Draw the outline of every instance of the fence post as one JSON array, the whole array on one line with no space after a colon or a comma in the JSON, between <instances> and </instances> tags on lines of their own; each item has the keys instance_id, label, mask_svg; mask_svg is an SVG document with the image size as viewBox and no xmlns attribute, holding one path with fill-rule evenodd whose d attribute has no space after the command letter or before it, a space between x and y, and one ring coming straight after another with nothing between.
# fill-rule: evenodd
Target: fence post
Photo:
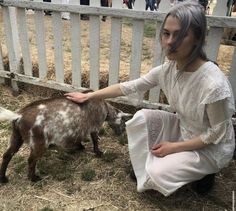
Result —
<instances>
[{"instance_id":1,"label":"fence post","mask_svg":"<svg viewBox=\"0 0 236 211\"><path fill-rule=\"evenodd\" d=\"M214 0L213 3L214 6L212 15L219 16L226 16L227 12L227 0Z\"/></svg>"},{"instance_id":2,"label":"fence post","mask_svg":"<svg viewBox=\"0 0 236 211\"><path fill-rule=\"evenodd\" d=\"M231 84L233 92L235 99L235 104L236 102L236 49L235 47L234 52L232 59L231 67L230 71L229 80Z\"/></svg>"},{"instance_id":3,"label":"fence post","mask_svg":"<svg viewBox=\"0 0 236 211\"><path fill-rule=\"evenodd\" d=\"M134 4L134 8L135 10L139 10L144 11L145 9L145 0L136 0Z\"/></svg>"},{"instance_id":4,"label":"fence post","mask_svg":"<svg viewBox=\"0 0 236 211\"><path fill-rule=\"evenodd\" d=\"M172 4L170 0L162 0L159 5L159 9L158 10L159 12L163 12L167 13L170 9L172 5L174 2L173 0L172 0Z\"/></svg>"},{"instance_id":5,"label":"fence post","mask_svg":"<svg viewBox=\"0 0 236 211\"><path fill-rule=\"evenodd\" d=\"M19 72L20 68L20 63L21 55L20 46L18 29L17 27L16 8L12 7L8 7L8 8L5 7L1 9L3 9L4 21L5 34L6 34L7 47L9 51L9 61L10 71L14 73L15 71L15 73ZM12 88L16 91L18 91L19 90L16 81L12 80Z\"/></svg>"}]
</instances>

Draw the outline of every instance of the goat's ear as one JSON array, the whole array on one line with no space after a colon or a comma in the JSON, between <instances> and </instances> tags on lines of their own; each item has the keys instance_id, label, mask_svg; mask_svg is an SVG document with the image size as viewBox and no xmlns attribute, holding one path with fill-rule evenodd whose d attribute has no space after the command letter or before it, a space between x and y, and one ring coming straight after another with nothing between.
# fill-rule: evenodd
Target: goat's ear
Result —
<instances>
[{"instance_id":1,"label":"goat's ear","mask_svg":"<svg viewBox=\"0 0 236 211\"><path fill-rule=\"evenodd\" d=\"M121 118L125 121L127 121L133 117L133 114L127 113L123 113L125 112L120 111L118 114L119 117Z\"/></svg>"}]
</instances>

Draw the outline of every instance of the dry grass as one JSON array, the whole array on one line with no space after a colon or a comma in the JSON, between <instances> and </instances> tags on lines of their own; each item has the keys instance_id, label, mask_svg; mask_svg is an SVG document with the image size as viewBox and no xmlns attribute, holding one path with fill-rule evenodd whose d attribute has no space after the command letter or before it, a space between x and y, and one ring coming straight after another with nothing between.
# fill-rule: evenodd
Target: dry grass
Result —
<instances>
[{"instance_id":1,"label":"dry grass","mask_svg":"<svg viewBox=\"0 0 236 211\"><path fill-rule=\"evenodd\" d=\"M232 193L236 188L235 173L236 175L236 164L235 160L231 162L230 166L217 175L216 184L213 190L205 196L200 196L191 190L190 186L186 186L167 198L154 191L149 191L142 193L136 192L136 183L129 178L130 163L127 144L125 137L116 137L108 127L104 124L104 129L101 135L100 147L105 153L104 158L97 158L92 151L92 143L85 141L86 150L80 153L70 154L61 151L49 150L38 163L38 172L43 177L42 181L35 183L31 183L27 178L27 160L29 153L28 145L24 145L20 151L14 156L9 166L7 173L9 177L9 183L4 185L0 185L0 210L5 210L9 211L18 210L24 210L31 211L42 210L46 211L53 210L83 211L90 210L102 211L107 210L144 210L148 211L155 210L187 210L214 210L219 211L232 209ZM0 90L1 106L14 110L22 107L30 102L40 98L24 91L16 97L13 96L9 88L4 86L0 86ZM0 123L0 155L6 150L11 131L11 126L7 123Z\"/></svg>"},{"instance_id":2,"label":"dry grass","mask_svg":"<svg viewBox=\"0 0 236 211\"><path fill-rule=\"evenodd\" d=\"M116 137L110 129L105 125L101 137L100 148L106 153L103 158L96 158L92 151L92 142L85 142L86 151L73 154L51 150L46 153L38 164L38 171L43 179L37 183L32 183L27 180L27 160L29 152L28 146L24 145L20 151L16 154L10 164L7 172L10 180L8 184L4 185L0 185L0 210L12 211L19 210L34 211L38 210L45 211L59 210L74 211L83 211L94 210L96 211L137 210L151 211L155 210L170 211L168 210L181 211L198 210L213 211L232 210L232 192L236 190L236 163L234 159L231 163L229 167L217 174L216 184L213 190L205 196L200 196L191 190L190 186L186 186L167 198L154 191L149 191L142 193L136 192L136 184L129 178L130 163L127 144L125 137ZM9 88L4 86L0 86L0 90L1 106L14 110L22 107L30 102L40 98L39 95L44 97L50 95L48 91L43 92L38 89L34 89L29 92L23 91L19 96L13 96ZM132 32L128 24L122 28L124 36L122 40L121 61L121 81L126 79L130 59L129 54L131 46L130 44ZM102 33L101 42L101 71L107 72L109 62L108 58L109 52L109 19L104 24L102 21L101 29ZM54 59L52 51L53 47L52 38L50 34L51 28L50 17L45 17L45 22L48 28L47 33L47 61L49 69L49 77L53 77ZM86 35L88 28L88 22L83 21L81 26L82 28L82 66L85 73L89 69L88 56L88 38ZM67 33L69 26L67 21L63 21L65 29L64 37L65 59L65 70L66 80L70 81L70 72L71 66L70 61L71 55L70 48L67 41L69 38ZM151 53L152 38L145 37L144 52L142 67L143 72L148 71L151 67L152 51ZM218 57L218 61L224 72L228 74L230 62L225 55L232 55L233 51L233 46L222 46ZM6 150L11 131L11 126L6 123L0 123L0 156ZM35 46L35 39L33 19L29 17L28 24L30 31L29 35L31 44L32 59L37 68L37 54ZM3 44L3 53L6 50Z\"/></svg>"}]
</instances>

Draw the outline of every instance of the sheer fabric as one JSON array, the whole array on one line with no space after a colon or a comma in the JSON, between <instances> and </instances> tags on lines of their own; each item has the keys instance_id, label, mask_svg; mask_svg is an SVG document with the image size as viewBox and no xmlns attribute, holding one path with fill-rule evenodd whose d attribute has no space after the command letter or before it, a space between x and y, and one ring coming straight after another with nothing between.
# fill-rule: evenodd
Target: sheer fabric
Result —
<instances>
[{"instance_id":1,"label":"sheer fabric","mask_svg":"<svg viewBox=\"0 0 236 211\"><path fill-rule=\"evenodd\" d=\"M206 147L203 151L210 154L220 168L226 166L233 155L234 147L235 143L233 126L231 120L231 118L235 111L234 100L232 93L231 87L227 79L220 69L213 63L209 61L204 64L195 72L184 72L176 82L176 76L178 71L174 62L168 62L162 65L152 69L149 73L138 79L120 84L120 88L125 95L131 95L136 93L141 101L143 93L155 86L159 86L164 92L173 111L175 111L180 122L180 130L184 141L200 135L204 143L213 143L217 146L212 146ZM214 120L216 116L220 116L220 120ZM153 122L153 127L159 123Z\"/></svg>"},{"instance_id":2,"label":"sheer fabric","mask_svg":"<svg viewBox=\"0 0 236 211\"><path fill-rule=\"evenodd\" d=\"M211 62L207 62L194 72L183 72L176 81L176 76L178 72L175 62L168 62L152 69L149 73L138 79L120 84L120 88L124 94L133 98L136 94L136 103L141 101L145 92L155 86L159 86L163 90L172 109L177 114L164 114L157 110L143 110L137 113L132 119L127 122L127 131L129 143L129 150L132 164L137 178L138 186L138 191L142 191L146 189L155 189L167 196L186 183L199 179L208 174L214 173L227 166L232 158L235 146L234 131L231 118L235 111L234 100L230 84L225 76L217 66ZM186 152L176 153L160 158L154 156L148 151L153 144L164 140L173 141L186 141L199 136L206 145L203 149ZM164 172L159 170L164 168ZM176 171L174 174L173 169Z\"/></svg>"}]
</instances>

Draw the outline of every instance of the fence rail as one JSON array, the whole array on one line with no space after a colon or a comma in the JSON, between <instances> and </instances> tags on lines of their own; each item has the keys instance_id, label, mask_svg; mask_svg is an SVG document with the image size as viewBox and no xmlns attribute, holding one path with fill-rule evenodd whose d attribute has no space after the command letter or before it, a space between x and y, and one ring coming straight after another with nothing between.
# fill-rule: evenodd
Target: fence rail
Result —
<instances>
[{"instance_id":1,"label":"fence rail","mask_svg":"<svg viewBox=\"0 0 236 211\"><path fill-rule=\"evenodd\" d=\"M108 83L109 85L119 82L121 46L124 38L122 29L128 18L132 31L132 37L130 45L128 73L128 79L133 79L140 76L142 67L143 47L145 43L144 34L146 21L152 21L155 25L155 30L151 48L152 56L150 59L153 67L162 63L161 52L161 47L158 40L158 35L165 13L161 12L142 11L143 6L143 2L136 0L136 9L130 10L122 8L121 0L113 0L113 8L107 8L96 6L96 2L90 6L84 6L76 4L61 4L30 1L6 0L1 3L2 16L4 29L2 33L1 42L1 49L6 49L6 52L0 50L0 82L3 82L3 78L11 78L15 85L18 81L66 91L83 90L82 83L82 36L82 22L80 16L82 14L89 15L88 27L89 35L89 57L88 61L89 65L88 73L90 82L89 87L96 90L100 87L100 83L99 79L101 70L100 64L101 58L100 51L100 47L103 43L101 37L101 16L106 16L111 18L110 27L110 36L109 53ZM220 46L224 30L227 28L236 28L236 18L223 16L207 16L207 20L209 28L207 39L206 51L210 59L216 61ZM63 34L64 30L64 21L61 17L61 12L66 12L70 13L69 28L70 39L71 65L72 84L65 83ZM47 78L48 71L47 60L47 54L46 31L44 11L46 10L52 11L51 22L52 25L53 49L55 69L55 79L52 80ZM36 78L33 73L32 56L32 52L30 44L29 27L33 27L29 24L27 9L34 10L33 18L34 22L29 22L35 26L39 74ZM168 109L168 105L159 104L160 89L156 88L149 93L149 99L143 102L144 107L153 108L163 106ZM236 51L234 46L234 49L231 60L229 77L233 87L234 94L236 97ZM5 70L3 60L6 55L9 59L10 72ZM119 102L133 104L125 97L118 98ZM115 8L116 4L118 8Z\"/></svg>"}]
</instances>

